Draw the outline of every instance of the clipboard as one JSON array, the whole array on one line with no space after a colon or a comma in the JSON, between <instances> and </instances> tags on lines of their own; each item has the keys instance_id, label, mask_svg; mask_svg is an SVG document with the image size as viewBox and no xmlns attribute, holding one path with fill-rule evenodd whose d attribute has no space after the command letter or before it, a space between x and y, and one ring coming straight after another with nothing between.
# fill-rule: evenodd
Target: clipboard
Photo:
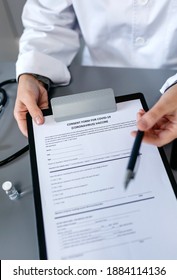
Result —
<instances>
[{"instance_id":1,"label":"clipboard","mask_svg":"<svg viewBox=\"0 0 177 280\"><path fill-rule=\"evenodd\" d=\"M45 221L44 214L44 210L41 199L41 189L39 176L38 163L36 152L35 136L33 124L32 120L29 114L27 116L28 135L30 151L30 157L32 177L34 196L35 208L37 228L39 248L40 259L50 259L48 253L48 249L46 243ZM167 175L169 182L170 187L171 185L172 191L172 197L174 195L176 201L177 194L176 183L172 173L168 162L164 152L162 148L154 148L158 151L162 163L164 168L164 171ZM120 104L126 102L134 100L139 100L143 108L147 111L148 109L145 99L142 93L136 93L127 95L115 97L116 104ZM43 111L44 116L52 116L52 109L47 109ZM76 255L76 259L81 259L83 258L78 256L80 255ZM75 257L71 256L71 259L75 259ZM175 230L177 229L177 225L175 225ZM108 258L107 254L104 259ZM123 260L127 257L123 256ZM117 259L121 258L119 255ZM134 188L131 185L130 188ZM171 257L173 259L173 253ZM146 200L146 198L143 199ZM124 203L121 204L124 205ZM148 253L147 256L148 259ZM65 259L65 257L62 258ZM70 257L67 258L70 259Z\"/></svg>"}]
</instances>

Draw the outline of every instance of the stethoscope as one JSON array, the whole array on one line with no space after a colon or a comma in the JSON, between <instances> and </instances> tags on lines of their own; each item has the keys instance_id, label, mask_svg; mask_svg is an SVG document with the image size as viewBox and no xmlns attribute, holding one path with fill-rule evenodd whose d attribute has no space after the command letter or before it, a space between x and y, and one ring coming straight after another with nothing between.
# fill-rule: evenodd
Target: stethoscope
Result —
<instances>
[{"instance_id":1,"label":"stethoscope","mask_svg":"<svg viewBox=\"0 0 177 280\"><path fill-rule=\"evenodd\" d=\"M2 87L9 84L11 84L16 83L16 79L8 79L10 80L6 80L0 83L0 115L3 109L4 109L7 102L8 97L7 96L6 90ZM26 146L10 156L5 159L0 161L0 167L3 166L8 163L12 161L23 154L25 152L29 149L29 147L28 145Z\"/></svg>"},{"instance_id":2,"label":"stethoscope","mask_svg":"<svg viewBox=\"0 0 177 280\"><path fill-rule=\"evenodd\" d=\"M7 96L6 91L2 88L0 88L0 112L1 112L7 101Z\"/></svg>"},{"instance_id":3,"label":"stethoscope","mask_svg":"<svg viewBox=\"0 0 177 280\"><path fill-rule=\"evenodd\" d=\"M6 90L2 88L4 86L8 84L16 83L16 79L8 79L10 80L6 80L0 83L0 112L1 112L5 105L7 101L7 95Z\"/></svg>"}]
</instances>

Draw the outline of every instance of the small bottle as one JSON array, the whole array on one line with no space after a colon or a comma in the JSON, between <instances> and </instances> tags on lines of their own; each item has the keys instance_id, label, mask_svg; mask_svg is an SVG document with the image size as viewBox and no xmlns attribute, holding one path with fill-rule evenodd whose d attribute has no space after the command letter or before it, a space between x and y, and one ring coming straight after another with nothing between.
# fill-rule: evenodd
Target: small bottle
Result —
<instances>
[{"instance_id":1,"label":"small bottle","mask_svg":"<svg viewBox=\"0 0 177 280\"><path fill-rule=\"evenodd\" d=\"M8 181L7 181L2 184L2 188L6 193L9 197L9 199L13 200L17 200L20 196L20 195L19 193L13 185L12 182Z\"/></svg>"}]
</instances>

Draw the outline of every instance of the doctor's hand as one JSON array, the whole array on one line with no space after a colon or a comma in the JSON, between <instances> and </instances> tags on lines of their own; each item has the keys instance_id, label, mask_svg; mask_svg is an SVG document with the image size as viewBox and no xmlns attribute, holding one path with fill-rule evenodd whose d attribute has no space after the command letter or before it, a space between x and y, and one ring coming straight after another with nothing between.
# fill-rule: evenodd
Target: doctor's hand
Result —
<instances>
[{"instance_id":1,"label":"doctor's hand","mask_svg":"<svg viewBox=\"0 0 177 280\"><path fill-rule=\"evenodd\" d=\"M41 109L44 109L48 107L48 95L46 89L45 89L43 84L30 74L24 74L20 76L19 81L14 111L14 116L22 133L27 137L28 136L27 129L26 117L26 113L29 112L36 124L40 124L39 125L44 123L44 118Z\"/></svg>"},{"instance_id":2,"label":"doctor's hand","mask_svg":"<svg viewBox=\"0 0 177 280\"><path fill-rule=\"evenodd\" d=\"M177 138L177 84L175 84L163 94L157 103L147 112L140 110L137 115L137 128L145 132L144 134L143 141L147 143L155 145L159 147L164 145L168 143ZM136 134L136 130L131 133L134 137Z\"/></svg>"}]
</instances>

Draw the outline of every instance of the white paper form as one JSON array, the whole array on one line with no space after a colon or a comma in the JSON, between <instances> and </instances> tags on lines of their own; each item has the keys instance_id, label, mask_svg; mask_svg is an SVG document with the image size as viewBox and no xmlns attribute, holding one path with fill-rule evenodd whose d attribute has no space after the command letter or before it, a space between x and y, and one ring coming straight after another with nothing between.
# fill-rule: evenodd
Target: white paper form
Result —
<instances>
[{"instance_id":1,"label":"white paper form","mask_svg":"<svg viewBox=\"0 0 177 280\"><path fill-rule=\"evenodd\" d=\"M53 120L53 116L45 116L45 125L37 126L33 122L40 189L48 259L177 259L177 202L173 190L157 148L150 145L142 144L139 165L135 179L130 182L128 190L124 191L124 176L134 139L130 136L130 132L136 128L136 113L142 107L139 100L117 103L117 112L57 123Z\"/></svg>"}]
</instances>

